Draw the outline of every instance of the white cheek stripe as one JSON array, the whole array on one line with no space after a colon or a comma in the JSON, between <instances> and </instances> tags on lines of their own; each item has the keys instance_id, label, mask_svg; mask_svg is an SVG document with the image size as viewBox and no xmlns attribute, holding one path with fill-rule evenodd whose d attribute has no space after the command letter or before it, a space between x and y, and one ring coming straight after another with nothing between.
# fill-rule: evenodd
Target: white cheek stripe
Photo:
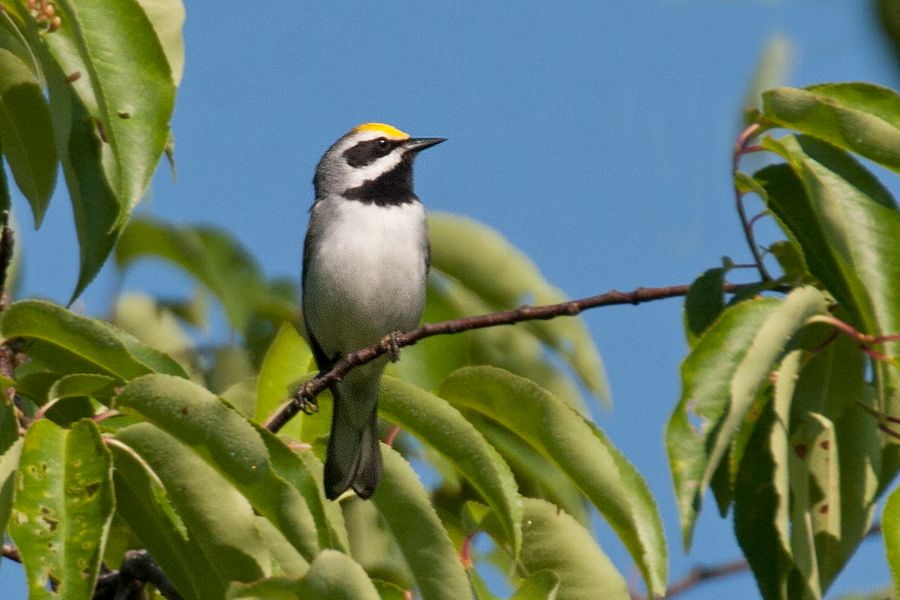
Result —
<instances>
[{"instance_id":1,"label":"white cheek stripe","mask_svg":"<svg viewBox=\"0 0 900 600\"><path fill-rule=\"evenodd\" d=\"M346 184L344 189L351 189L360 186L367 181L375 179L381 175L391 170L401 162L402 158L399 150L395 150L394 152L363 167L359 167L351 169L347 172L345 180Z\"/></svg>"}]
</instances>

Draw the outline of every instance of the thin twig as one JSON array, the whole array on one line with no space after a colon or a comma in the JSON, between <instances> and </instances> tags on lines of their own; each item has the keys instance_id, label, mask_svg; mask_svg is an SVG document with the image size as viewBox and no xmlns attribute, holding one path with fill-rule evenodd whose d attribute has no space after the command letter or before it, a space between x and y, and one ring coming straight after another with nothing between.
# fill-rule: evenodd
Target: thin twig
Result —
<instances>
[{"instance_id":1,"label":"thin twig","mask_svg":"<svg viewBox=\"0 0 900 600\"><path fill-rule=\"evenodd\" d=\"M732 158L732 176L735 180L733 185L737 210L745 237L758 271L763 282L771 282L772 278L765 266L753 233L753 225L756 219L748 220L744 204L744 194L737 185L736 176L738 172L740 159L745 153L761 151L762 147L749 145L750 140L759 133L761 126L756 122L745 129L738 137L735 143Z\"/></svg>"},{"instance_id":2,"label":"thin twig","mask_svg":"<svg viewBox=\"0 0 900 600\"><path fill-rule=\"evenodd\" d=\"M835 331L845 334L855 340L862 351L873 359L881 362L892 363L893 359L889 356L870 347L874 344L882 344L896 341L900 341L900 334L890 334L877 336L861 332L848 323L832 316L819 315L810 318L809 321L823 323L833 327Z\"/></svg>"},{"instance_id":3,"label":"thin twig","mask_svg":"<svg viewBox=\"0 0 900 600\"><path fill-rule=\"evenodd\" d=\"M705 582L741 573L750 570L750 564L745 559L736 559L731 561L711 566L701 565L694 566L685 576L670 585L664 598L668 600L680 595ZM876 521L865 534L864 539L880 535L882 531L881 524ZM633 600L646 600L644 595L632 591L630 595Z\"/></svg>"},{"instance_id":4,"label":"thin twig","mask_svg":"<svg viewBox=\"0 0 900 600\"><path fill-rule=\"evenodd\" d=\"M685 296L690 288L689 284L658 288L639 288L630 292L611 291L600 295L544 306L525 306L512 310L427 324L411 331L386 337L377 343L347 354L334 365L332 369L304 383L282 407L266 421L265 427L276 433L296 414L315 404L315 397L331 385L339 381L354 368L401 347L408 346L428 337L535 320L547 320L562 316L574 316L587 309L613 305L637 304L662 299ZM722 288L727 293L738 292L747 286L727 283Z\"/></svg>"}]
</instances>

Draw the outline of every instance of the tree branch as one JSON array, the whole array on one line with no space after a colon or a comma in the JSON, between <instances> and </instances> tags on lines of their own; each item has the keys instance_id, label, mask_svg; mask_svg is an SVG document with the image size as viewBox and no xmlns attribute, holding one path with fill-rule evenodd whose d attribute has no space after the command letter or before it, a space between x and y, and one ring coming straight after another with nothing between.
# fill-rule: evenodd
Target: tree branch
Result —
<instances>
[{"instance_id":1,"label":"tree branch","mask_svg":"<svg viewBox=\"0 0 900 600\"><path fill-rule=\"evenodd\" d=\"M575 316L587 309L615 305L636 304L669 298L685 296L690 288L689 284L658 288L639 288L630 292L611 291L603 294L550 305L536 306L522 306L513 310L426 324L411 331L388 336L373 345L351 352L343 357L329 370L304 383L281 408L266 421L265 428L277 433L297 412L309 410L310 405L315 406L315 397L331 385L339 381L354 368L371 361L380 356L393 352L398 348L411 345L428 337L535 320L547 320L562 316ZM728 293L735 293L747 286L726 283L722 290Z\"/></svg>"},{"instance_id":2,"label":"tree branch","mask_svg":"<svg viewBox=\"0 0 900 600\"><path fill-rule=\"evenodd\" d=\"M749 563L744 559L736 559L731 561L711 566L699 565L693 567L688 574L670 585L664 598L668 600L680 595L705 582L744 572L750 569ZM875 522L866 533L863 540L882 534L881 523ZM636 592L631 592L630 595L633 600L645 600L644 596Z\"/></svg>"},{"instance_id":3,"label":"tree branch","mask_svg":"<svg viewBox=\"0 0 900 600\"><path fill-rule=\"evenodd\" d=\"M736 177L738 173L740 158L746 153L760 151L759 147L749 145L751 139L760 133L761 127L759 123L753 123L740 134L735 143L732 156L732 176L734 180L734 190L737 210L745 237L754 260L755 265L763 282L771 282L772 278L765 266L754 237L753 226L758 217L748 220L744 204L744 193L739 189Z\"/></svg>"}]
</instances>

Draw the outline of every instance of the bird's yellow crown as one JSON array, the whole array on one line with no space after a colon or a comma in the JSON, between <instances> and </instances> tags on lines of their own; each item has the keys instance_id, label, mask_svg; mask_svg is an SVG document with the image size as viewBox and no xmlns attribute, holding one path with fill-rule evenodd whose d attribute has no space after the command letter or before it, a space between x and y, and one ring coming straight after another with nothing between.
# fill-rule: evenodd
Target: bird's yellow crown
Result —
<instances>
[{"instance_id":1,"label":"bird's yellow crown","mask_svg":"<svg viewBox=\"0 0 900 600\"><path fill-rule=\"evenodd\" d=\"M406 133L390 125L382 123L373 122L371 123L364 123L354 128L353 132L360 132L371 131L378 132L389 138L396 139L408 139L410 136Z\"/></svg>"}]
</instances>

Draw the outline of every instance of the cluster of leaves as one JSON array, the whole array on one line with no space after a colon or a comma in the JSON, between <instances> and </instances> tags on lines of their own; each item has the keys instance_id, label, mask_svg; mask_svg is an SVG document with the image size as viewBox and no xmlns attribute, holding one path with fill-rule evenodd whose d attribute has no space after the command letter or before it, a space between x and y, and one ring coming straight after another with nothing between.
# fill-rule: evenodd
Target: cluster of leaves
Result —
<instances>
[{"instance_id":1,"label":"cluster of leaves","mask_svg":"<svg viewBox=\"0 0 900 600\"><path fill-rule=\"evenodd\" d=\"M79 295L105 262L132 210L146 190L164 151L171 148L170 119L184 63L181 29L185 14L181 0L122 0L117 2L57 0L10 0L0 6L0 148L19 190L30 204L36 227L40 225L53 193L60 165L66 181L80 247L80 268L73 298ZM0 211L10 209L10 195L4 169L0 169Z\"/></svg>"},{"instance_id":2,"label":"cluster of leaves","mask_svg":"<svg viewBox=\"0 0 900 600\"><path fill-rule=\"evenodd\" d=\"M627 586L590 534L590 513L595 508L606 518L639 565L649 589L661 594L666 582L666 545L657 509L642 478L582 411L569 371L585 386L603 393L602 363L581 322L573 319L560 328L536 326L434 338L406 350L383 382L380 411L386 426L403 431L384 451L385 477L371 503L349 498L335 504L324 499L320 482L331 400L321 397L319 414L295 418L276 436L261 426L299 381L314 374L310 350L284 314L296 315L243 249L222 231L179 227L140 218L127 225L115 255L122 271L142 257L171 261L219 300L240 341L213 350L192 348L187 315L204 314L135 294L121 297L110 323L75 315L62 307L32 299L13 303L0 316L0 331L27 359L4 384L15 389L16 403L3 403L0 516L23 559L31 592L37 596L51 584L67 597L88 596L102 560L115 567L129 548L147 548L184 597L292 597L315 590L349 598L402 598L402 590L415 589L425 598L491 598L476 566L486 560L502 563L519 598L627 597ZM444 319L519 305L528 296L542 303L562 300L528 260L492 230L455 216L433 215L434 277L429 290L427 320ZM472 537L481 531L493 541L494 549L481 555L470 549ZM463 260L455 249L463 238L481 250ZM548 351L569 368L548 368ZM430 464L423 479L409 463Z\"/></svg>"},{"instance_id":3,"label":"cluster of leaves","mask_svg":"<svg viewBox=\"0 0 900 600\"><path fill-rule=\"evenodd\" d=\"M896 475L900 461L897 437L883 434L889 416L900 416L900 341L890 335L900 333L900 212L890 193L852 153L895 172L900 171L900 96L888 89L866 84L823 84L803 89L778 88L763 93L761 111L751 116L749 134L760 139L757 146L745 146L742 151L768 151L784 161L768 165L751 175L736 170L734 176L739 203L746 192L758 195L786 238L769 246L784 275L725 301L721 287L730 266L708 270L693 285L686 301L686 328L690 351L682 366L682 395L667 427L666 438L686 547L690 545L694 524L705 492L711 488L723 517L733 507L736 535L765 598L821 598L866 534L878 501ZM900 501L897 492L889 500L884 524L895 578L898 573L898 524L890 512ZM784 298L757 295L765 288L788 290ZM795 131L778 138L769 133L777 128Z\"/></svg>"}]
</instances>

